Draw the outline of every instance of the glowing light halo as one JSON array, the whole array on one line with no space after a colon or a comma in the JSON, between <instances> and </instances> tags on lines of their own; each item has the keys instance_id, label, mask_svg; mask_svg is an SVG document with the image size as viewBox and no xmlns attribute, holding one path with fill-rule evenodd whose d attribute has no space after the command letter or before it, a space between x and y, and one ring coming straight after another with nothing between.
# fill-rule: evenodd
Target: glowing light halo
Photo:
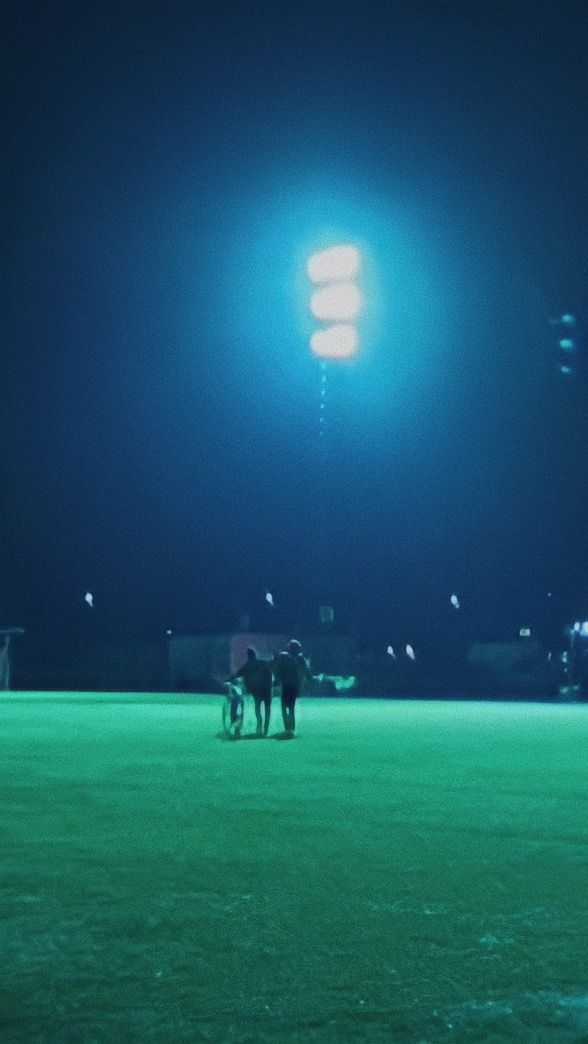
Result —
<instances>
[{"instance_id":1,"label":"glowing light halo","mask_svg":"<svg viewBox=\"0 0 588 1044\"><path fill-rule=\"evenodd\" d=\"M356 328L350 324L337 323L320 330L315 331L311 337L310 343L313 353L320 358L331 359L340 359L349 358L355 354L358 344L358 336Z\"/></svg>"},{"instance_id":2,"label":"glowing light halo","mask_svg":"<svg viewBox=\"0 0 588 1044\"><path fill-rule=\"evenodd\" d=\"M308 259L307 270L310 280L315 283L346 282L353 279L358 273L360 269L360 253L354 245L337 245L315 253Z\"/></svg>"},{"instance_id":3,"label":"glowing light halo","mask_svg":"<svg viewBox=\"0 0 588 1044\"><path fill-rule=\"evenodd\" d=\"M363 303L361 292L355 283L347 282L329 284L322 286L312 294L310 305L311 312L315 318L325 321L349 322L356 319L360 314Z\"/></svg>"}]
</instances>

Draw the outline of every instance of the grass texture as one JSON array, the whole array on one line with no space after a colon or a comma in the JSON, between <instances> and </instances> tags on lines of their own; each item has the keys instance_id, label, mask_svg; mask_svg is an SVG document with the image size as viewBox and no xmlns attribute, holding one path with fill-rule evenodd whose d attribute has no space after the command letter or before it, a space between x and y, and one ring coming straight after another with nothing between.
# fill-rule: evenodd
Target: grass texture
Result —
<instances>
[{"instance_id":1,"label":"grass texture","mask_svg":"<svg viewBox=\"0 0 588 1044\"><path fill-rule=\"evenodd\" d=\"M299 1042L577 1042L588 1042L588 787L588 707L578 705L307 699L298 701L299 735L292 741L278 742L279 708L275 700L269 739L222 742L220 697L129 694L7 693L0 705L0 790L2 801L0 924L0 1041L69 1044L196 1041Z\"/></svg>"}]
</instances>

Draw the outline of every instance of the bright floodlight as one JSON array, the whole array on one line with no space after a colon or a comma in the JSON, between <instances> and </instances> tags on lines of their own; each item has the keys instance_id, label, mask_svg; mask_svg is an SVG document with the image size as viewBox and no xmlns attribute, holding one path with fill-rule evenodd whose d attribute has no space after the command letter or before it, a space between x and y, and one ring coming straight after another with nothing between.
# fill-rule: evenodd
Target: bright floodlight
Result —
<instances>
[{"instance_id":1,"label":"bright floodlight","mask_svg":"<svg viewBox=\"0 0 588 1044\"><path fill-rule=\"evenodd\" d=\"M310 304L311 312L317 319L344 322L355 320L358 316L362 307L362 297L358 288L354 283L344 282L321 287L313 293Z\"/></svg>"},{"instance_id":2,"label":"bright floodlight","mask_svg":"<svg viewBox=\"0 0 588 1044\"><path fill-rule=\"evenodd\" d=\"M322 358L340 359L352 357L357 350L358 342L357 329L353 326L344 324L337 324L315 332L312 336L310 342L313 353Z\"/></svg>"},{"instance_id":3,"label":"bright floodlight","mask_svg":"<svg viewBox=\"0 0 588 1044\"><path fill-rule=\"evenodd\" d=\"M360 256L357 248L351 245L338 245L314 254L309 258L307 266L309 278L315 283L338 282L351 280L358 274L360 267Z\"/></svg>"}]
</instances>

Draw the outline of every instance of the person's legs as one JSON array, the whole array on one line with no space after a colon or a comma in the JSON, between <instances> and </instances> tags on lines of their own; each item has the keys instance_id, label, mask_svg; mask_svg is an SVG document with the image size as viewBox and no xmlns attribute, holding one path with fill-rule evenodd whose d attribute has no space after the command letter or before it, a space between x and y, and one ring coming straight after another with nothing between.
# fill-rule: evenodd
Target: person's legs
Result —
<instances>
[{"instance_id":1,"label":"person's legs","mask_svg":"<svg viewBox=\"0 0 588 1044\"><path fill-rule=\"evenodd\" d=\"M285 732L288 732L289 722L288 704L286 695L282 692L281 701L281 706L283 722Z\"/></svg>"},{"instance_id":2,"label":"person's legs","mask_svg":"<svg viewBox=\"0 0 588 1044\"><path fill-rule=\"evenodd\" d=\"M261 708L262 696L254 695L255 712L256 720L256 732L259 737L262 733L262 723Z\"/></svg>"},{"instance_id":3,"label":"person's legs","mask_svg":"<svg viewBox=\"0 0 588 1044\"><path fill-rule=\"evenodd\" d=\"M234 695L231 701L231 725L233 728L233 734L236 738L240 736L243 721L244 707L242 695Z\"/></svg>"},{"instance_id":4,"label":"person's legs","mask_svg":"<svg viewBox=\"0 0 588 1044\"><path fill-rule=\"evenodd\" d=\"M284 687L282 698L282 709L284 724L284 729L287 734L293 734L295 726L295 704L297 693L296 689L289 687Z\"/></svg>"},{"instance_id":5,"label":"person's legs","mask_svg":"<svg viewBox=\"0 0 588 1044\"><path fill-rule=\"evenodd\" d=\"M268 735L271 712L271 692L263 698L264 714L263 735L266 736Z\"/></svg>"}]
</instances>

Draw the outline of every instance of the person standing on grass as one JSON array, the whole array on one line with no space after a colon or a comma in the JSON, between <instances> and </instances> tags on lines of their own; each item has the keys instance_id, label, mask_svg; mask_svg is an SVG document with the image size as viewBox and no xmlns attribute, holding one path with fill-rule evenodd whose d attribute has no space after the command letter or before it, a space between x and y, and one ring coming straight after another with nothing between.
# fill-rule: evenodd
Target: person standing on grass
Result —
<instances>
[{"instance_id":1,"label":"person standing on grass","mask_svg":"<svg viewBox=\"0 0 588 1044\"><path fill-rule=\"evenodd\" d=\"M301 643L293 638L288 644L287 649L282 651L273 660L273 670L281 691L281 705L285 734L292 737L295 732L295 708L296 700L300 694L303 681L311 678L310 665L308 660L304 657Z\"/></svg>"},{"instance_id":2,"label":"person standing on grass","mask_svg":"<svg viewBox=\"0 0 588 1044\"><path fill-rule=\"evenodd\" d=\"M241 735L241 730L243 725L244 713L244 703L243 694L241 688L232 682L227 681L224 685L226 693L222 708L222 715L223 731L225 736L229 736L234 739L239 739Z\"/></svg>"},{"instance_id":3,"label":"person standing on grass","mask_svg":"<svg viewBox=\"0 0 588 1044\"><path fill-rule=\"evenodd\" d=\"M271 711L272 689L272 666L270 662L258 658L256 650L250 646L247 650L247 660L240 668L231 675L229 682L240 678L244 683L246 691L253 697L255 708L257 731L257 736L268 736ZM262 726L262 704L264 709L264 717Z\"/></svg>"}]
</instances>

